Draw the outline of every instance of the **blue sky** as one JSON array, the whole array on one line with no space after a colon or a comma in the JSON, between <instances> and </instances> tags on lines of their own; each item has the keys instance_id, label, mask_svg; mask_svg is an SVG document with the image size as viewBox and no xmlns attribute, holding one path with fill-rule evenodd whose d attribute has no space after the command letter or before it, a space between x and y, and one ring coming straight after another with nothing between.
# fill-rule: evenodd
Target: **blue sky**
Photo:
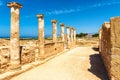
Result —
<instances>
[{"instance_id":1,"label":"blue sky","mask_svg":"<svg viewBox=\"0 0 120 80\"><path fill-rule=\"evenodd\" d=\"M110 20L110 17L120 16L120 0L15 0L14 1L20 3L24 6L23 7L20 11L20 35L23 36L37 36L38 34L38 20L36 17L37 14L44 14L45 26L45 35L52 35L52 25L51 21L52 19L56 19L58 20L57 29L58 34L60 34L60 26L59 26L61 22L65 23L65 26L71 26L77 29L77 33L84 32L89 33L93 33L98 32L99 29L104 22ZM14 0L10 0L0 0L0 36L9 36L10 34L10 10L7 6L7 3L12 1Z\"/></svg>"}]
</instances>

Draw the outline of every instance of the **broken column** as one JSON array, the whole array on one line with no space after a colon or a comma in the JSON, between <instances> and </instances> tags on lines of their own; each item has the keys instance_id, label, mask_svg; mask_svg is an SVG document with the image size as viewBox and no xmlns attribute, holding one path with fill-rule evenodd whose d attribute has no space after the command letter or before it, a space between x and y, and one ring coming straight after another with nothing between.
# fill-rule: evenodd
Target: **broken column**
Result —
<instances>
[{"instance_id":1,"label":"broken column","mask_svg":"<svg viewBox=\"0 0 120 80\"><path fill-rule=\"evenodd\" d=\"M43 14L39 14L37 15L38 21L38 48L39 46L38 56L36 56L38 60L44 58L44 18L43 20L44 15Z\"/></svg>"},{"instance_id":2,"label":"broken column","mask_svg":"<svg viewBox=\"0 0 120 80\"><path fill-rule=\"evenodd\" d=\"M53 20L51 21L52 23L52 31L53 37L52 35L53 39L53 42L56 43L57 41L57 20Z\"/></svg>"},{"instance_id":3,"label":"broken column","mask_svg":"<svg viewBox=\"0 0 120 80\"><path fill-rule=\"evenodd\" d=\"M62 23L60 24L61 28L61 41L64 42L64 23Z\"/></svg>"},{"instance_id":4,"label":"broken column","mask_svg":"<svg viewBox=\"0 0 120 80\"><path fill-rule=\"evenodd\" d=\"M11 8L11 29L10 44L10 69L13 69L11 70L16 69L20 69L21 65L20 64L20 45L19 30L19 9L22 8L22 5L18 3L14 2L11 2L6 5Z\"/></svg>"},{"instance_id":5,"label":"broken column","mask_svg":"<svg viewBox=\"0 0 120 80\"><path fill-rule=\"evenodd\" d=\"M67 41L67 48L70 48L70 27L68 26L67 25L66 29Z\"/></svg>"}]
</instances>

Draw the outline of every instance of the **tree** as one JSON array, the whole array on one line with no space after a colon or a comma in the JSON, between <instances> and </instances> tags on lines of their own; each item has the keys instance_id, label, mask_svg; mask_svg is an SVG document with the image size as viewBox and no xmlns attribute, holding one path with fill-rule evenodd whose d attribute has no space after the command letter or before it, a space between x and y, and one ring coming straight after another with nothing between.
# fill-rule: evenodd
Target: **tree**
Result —
<instances>
[{"instance_id":1,"label":"tree","mask_svg":"<svg viewBox=\"0 0 120 80\"><path fill-rule=\"evenodd\" d=\"M98 37L99 35L100 34L96 33L91 36L93 37Z\"/></svg>"},{"instance_id":2,"label":"tree","mask_svg":"<svg viewBox=\"0 0 120 80\"><path fill-rule=\"evenodd\" d=\"M78 34L77 33L76 37L84 37L89 34L85 33L82 32Z\"/></svg>"}]
</instances>

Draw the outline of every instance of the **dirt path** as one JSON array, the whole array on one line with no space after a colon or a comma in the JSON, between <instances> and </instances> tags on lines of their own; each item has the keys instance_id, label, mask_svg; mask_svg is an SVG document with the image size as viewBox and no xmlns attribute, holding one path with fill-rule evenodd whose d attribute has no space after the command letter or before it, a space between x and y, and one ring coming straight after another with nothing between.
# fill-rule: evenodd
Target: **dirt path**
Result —
<instances>
[{"instance_id":1,"label":"dirt path","mask_svg":"<svg viewBox=\"0 0 120 80\"><path fill-rule=\"evenodd\" d=\"M93 49L90 47L78 47L74 49L72 49L72 50L61 55L47 62L46 63L34 68L35 69L33 69L13 78L10 80L108 80L107 78L107 74L106 76L105 71L99 55L95 48Z\"/></svg>"}]
</instances>

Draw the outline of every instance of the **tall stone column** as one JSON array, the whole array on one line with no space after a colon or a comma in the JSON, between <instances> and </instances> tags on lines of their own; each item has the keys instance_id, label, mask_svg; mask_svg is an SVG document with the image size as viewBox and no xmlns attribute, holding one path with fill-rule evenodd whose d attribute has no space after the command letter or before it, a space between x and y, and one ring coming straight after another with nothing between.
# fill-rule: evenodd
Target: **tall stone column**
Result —
<instances>
[{"instance_id":1,"label":"tall stone column","mask_svg":"<svg viewBox=\"0 0 120 80\"><path fill-rule=\"evenodd\" d=\"M57 20L53 20L51 21L52 23L52 28L53 32L52 30L53 34L52 32L53 36L53 42L56 43L57 41Z\"/></svg>"},{"instance_id":2,"label":"tall stone column","mask_svg":"<svg viewBox=\"0 0 120 80\"><path fill-rule=\"evenodd\" d=\"M67 26L66 29L67 41L67 48L70 48L70 45L69 47L70 43L70 28L71 27Z\"/></svg>"},{"instance_id":3,"label":"tall stone column","mask_svg":"<svg viewBox=\"0 0 120 80\"><path fill-rule=\"evenodd\" d=\"M75 46L76 44L76 29L75 28L73 30L74 40Z\"/></svg>"},{"instance_id":4,"label":"tall stone column","mask_svg":"<svg viewBox=\"0 0 120 80\"><path fill-rule=\"evenodd\" d=\"M39 14L37 15L38 21L38 43L39 51L38 56L36 56L39 61L40 57L41 59L44 58L44 18L43 20L44 15L43 14Z\"/></svg>"},{"instance_id":5,"label":"tall stone column","mask_svg":"<svg viewBox=\"0 0 120 80\"><path fill-rule=\"evenodd\" d=\"M60 24L61 28L61 41L64 42L64 23L62 23Z\"/></svg>"},{"instance_id":6,"label":"tall stone column","mask_svg":"<svg viewBox=\"0 0 120 80\"><path fill-rule=\"evenodd\" d=\"M11 2L6 5L11 8L11 29L10 44L10 69L14 70L15 69L19 69L21 67L20 64L20 45L19 30L19 9L22 8L22 5L18 3L14 2Z\"/></svg>"},{"instance_id":7,"label":"tall stone column","mask_svg":"<svg viewBox=\"0 0 120 80\"><path fill-rule=\"evenodd\" d=\"M70 41L73 42L73 28L70 28Z\"/></svg>"}]
</instances>

